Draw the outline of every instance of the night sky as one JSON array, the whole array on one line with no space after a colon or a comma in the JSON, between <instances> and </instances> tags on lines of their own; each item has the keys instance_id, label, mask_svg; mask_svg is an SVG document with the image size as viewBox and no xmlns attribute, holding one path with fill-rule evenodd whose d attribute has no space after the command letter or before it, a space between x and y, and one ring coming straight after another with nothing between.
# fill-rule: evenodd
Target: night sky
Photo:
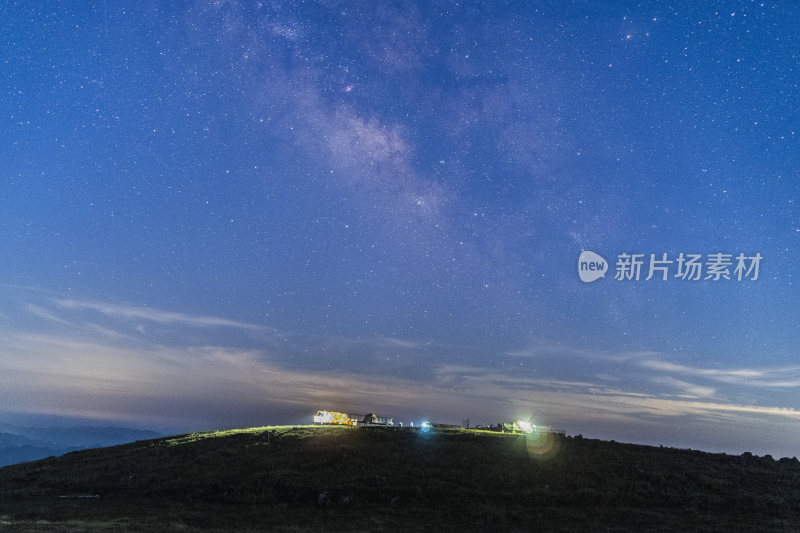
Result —
<instances>
[{"instance_id":1,"label":"night sky","mask_svg":"<svg viewBox=\"0 0 800 533\"><path fill-rule=\"evenodd\" d=\"M593 437L712 450L800 456L800 142L799 5L795 2L499 2L486 6L440 2L98 2L3 2L0 159L0 418L46 417L152 428L166 432L280 423L308 423L317 408L387 415L403 420L485 424L520 418ZM588 249L608 261L606 277L586 284L578 276L578 256ZM621 254L644 254L640 279L614 279ZM678 255L701 255L701 279L678 277ZM729 278L706 279L713 254L730 254ZM736 279L737 255L761 256L758 273ZM650 254L673 263L647 281Z\"/></svg>"}]
</instances>

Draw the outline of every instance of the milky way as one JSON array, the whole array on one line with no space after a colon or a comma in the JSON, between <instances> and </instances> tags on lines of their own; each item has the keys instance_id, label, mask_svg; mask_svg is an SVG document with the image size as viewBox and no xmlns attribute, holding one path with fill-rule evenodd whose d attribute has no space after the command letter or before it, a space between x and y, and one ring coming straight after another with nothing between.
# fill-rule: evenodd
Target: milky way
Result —
<instances>
[{"instance_id":1,"label":"milky way","mask_svg":"<svg viewBox=\"0 0 800 533\"><path fill-rule=\"evenodd\" d=\"M522 418L590 436L708 449L799 455L800 309L794 296L800 217L796 5L792 2L731 2L718 7L644 2L635 7L517 3L476 6L405 4L194 2L186 6L109 2L100 6L26 5L0 7L6 27L3 90L0 295L0 403L10 415L43 414L133 423L169 430L309 421L315 409L374 411L396 417L487 423ZM716 253L730 256L729 278L677 277L677 258L699 255L708 270ZM591 251L608 262L606 276L582 283L576 268L582 251ZM617 273L619 257L665 260L638 279ZM758 279L735 271L737 255L760 258Z\"/></svg>"}]
</instances>

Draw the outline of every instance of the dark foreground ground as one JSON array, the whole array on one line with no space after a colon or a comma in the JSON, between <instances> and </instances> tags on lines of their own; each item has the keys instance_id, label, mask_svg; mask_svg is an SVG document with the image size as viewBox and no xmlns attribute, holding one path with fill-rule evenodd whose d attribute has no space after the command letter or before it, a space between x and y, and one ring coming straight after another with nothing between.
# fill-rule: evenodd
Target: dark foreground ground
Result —
<instances>
[{"instance_id":1,"label":"dark foreground ground","mask_svg":"<svg viewBox=\"0 0 800 533\"><path fill-rule=\"evenodd\" d=\"M532 437L465 430L359 429L340 427L269 427L188 435L81 452L0 469L0 531L263 531L397 531L800 531L800 464L795 460L737 456L641 446L553 435Z\"/></svg>"}]
</instances>

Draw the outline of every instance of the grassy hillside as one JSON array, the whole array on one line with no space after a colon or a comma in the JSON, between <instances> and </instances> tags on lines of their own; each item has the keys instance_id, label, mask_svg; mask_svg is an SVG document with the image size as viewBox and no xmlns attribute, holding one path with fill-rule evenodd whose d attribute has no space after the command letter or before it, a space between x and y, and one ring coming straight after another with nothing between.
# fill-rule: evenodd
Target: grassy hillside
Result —
<instances>
[{"instance_id":1,"label":"grassy hillside","mask_svg":"<svg viewBox=\"0 0 800 533\"><path fill-rule=\"evenodd\" d=\"M72 453L65 456L0 469L0 529L48 531L121 530L256 530L271 528L281 531L352 530L431 530L684 531L800 531L800 464L795 460L737 456L641 446L559 436L540 438L467 430L359 429L343 427L265 427L242 430L194 434Z\"/></svg>"}]
</instances>

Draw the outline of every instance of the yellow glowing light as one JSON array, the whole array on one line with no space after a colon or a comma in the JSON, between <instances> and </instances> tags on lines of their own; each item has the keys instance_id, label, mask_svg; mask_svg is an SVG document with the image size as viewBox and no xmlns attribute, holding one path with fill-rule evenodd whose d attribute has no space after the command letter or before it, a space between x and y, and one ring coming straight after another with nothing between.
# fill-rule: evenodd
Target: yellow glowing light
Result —
<instances>
[{"instance_id":1,"label":"yellow glowing light","mask_svg":"<svg viewBox=\"0 0 800 533\"><path fill-rule=\"evenodd\" d=\"M338 412L322 411L317 411L317 412L313 419L315 424L330 424L353 425L353 420L351 420L347 414Z\"/></svg>"}]
</instances>

